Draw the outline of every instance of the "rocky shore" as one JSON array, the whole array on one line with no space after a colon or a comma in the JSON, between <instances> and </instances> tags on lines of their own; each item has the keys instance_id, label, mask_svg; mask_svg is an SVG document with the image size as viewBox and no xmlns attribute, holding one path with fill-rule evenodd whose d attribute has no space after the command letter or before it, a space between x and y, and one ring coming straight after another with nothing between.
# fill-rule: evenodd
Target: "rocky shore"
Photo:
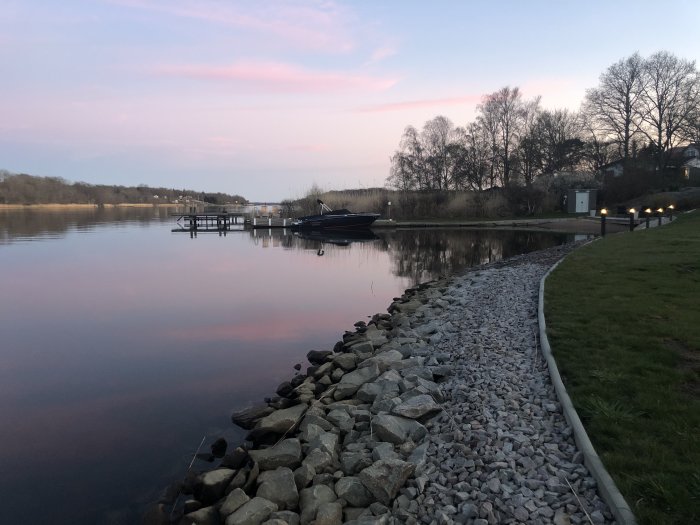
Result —
<instances>
[{"instance_id":1,"label":"rocky shore","mask_svg":"<svg viewBox=\"0 0 700 525\"><path fill-rule=\"evenodd\" d=\"M404 524L447 525L453 523L484 525L519 523L546 524L613 523L612 518L577 450L555 394L537 342L537 298L539 282L550 266L575 246L567 245L472 269L460 276L438 280L409 289L389 306L387 314L376 314L369 323L359 322L330 350L309 352L310 368L278 387L277 396L260 405L232 414L233 422L249 430L247 445L224 455L216 469L188 477L179 489L178 505L171 511L174 492L149 512L149 522L207 525L273 525ZM211 451L220 456L227 445L219 443Z\"/></svg>"}]
</instances>

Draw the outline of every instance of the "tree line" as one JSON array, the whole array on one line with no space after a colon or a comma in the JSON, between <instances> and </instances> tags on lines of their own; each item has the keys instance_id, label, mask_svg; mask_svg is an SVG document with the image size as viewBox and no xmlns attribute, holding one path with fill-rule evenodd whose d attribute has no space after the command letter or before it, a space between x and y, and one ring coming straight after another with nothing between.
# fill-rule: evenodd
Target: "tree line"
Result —
<instances>
[{"instance_id":1,"label":"tree line","mask_svg":"<svg viewBox=\"0 0 700 525\"><path fill-rule=\"evenodd\" d=\"M673 148L683 143L700 141L700 78L694 62L679 58L662 50L645 59L636 53L610 66L601 74L598 86L588 90L579 111L542 109L540 97L526 99L518 87L506 87L485 96L477 108L475 121L456 127L446 116L438 116L426 122L421 130L409 125L402 135L399 146L391 158L391 169L386 185L399 190L469 190L479 193L495 188L526 191L543 175L566 171L595 171L615 160L626 162L644 152L661 174L667 168Z\"/></svg>"},{"instance_id":2,"label":"tree line","mask_svg":"<svg viewBox=\"0 0 700 525\"><path fill-rule=\"evenodd\" d=\"M0 204L92 204L96 205L113 204L154 204L183 203L190 200L196 200L218 205L237 202L246 203L246 199L239 195L231 195L223 193L210 193L141 185L133 187L114 185L94 185L83 182L71 183L59 177L41 177L24 174L13 174L6 171L0 171Z\"/></svg>"}]
</instances>

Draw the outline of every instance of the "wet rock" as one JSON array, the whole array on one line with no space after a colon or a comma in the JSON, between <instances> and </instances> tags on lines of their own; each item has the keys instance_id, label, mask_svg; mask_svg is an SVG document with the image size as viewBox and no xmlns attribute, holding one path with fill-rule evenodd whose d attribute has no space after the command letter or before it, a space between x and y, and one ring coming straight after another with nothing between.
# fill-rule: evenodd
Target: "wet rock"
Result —
<instances>
[{"instance_id":1,"label":"wet rock","mask_svg":"<svg viewBox=\"0 0 700 525\"><path fill-rule=\"evenodd\" d=\"M283 440L273 447L259 450L251 450L249 453L252 459L259 464L261 470L273 470L281 467L296 468L301 462L301 444L297 438Z\"/></svg>"},{"instance_id":2,"label":"wet rock","mask_svg":"<svg viewBox=\"0 0 700 525\"><path fill-rule=\"evenodd\" d=\"M241 447L237 447L233 452L227 455L222 459L221 466L222 467L233 469L240 469L246 462L248 458L248 453Z\"/></svg>"},{"instance_id":3,"label":"wet rock","mask_svg":"<svg viewBox=\"0 0 700 525\"><path fill-rule=\"evenodd\" d=\"M255 497L244 504L226 519L225 525L259 525L268 519L271 513L278 510L277 505L270 501L259 497Z\"/></svg>"},{"instance_id":4,"label":"wet rock","mask_svg":"<svg viewBox=\"0 0 700 525\"><path fill-rule=\"evenodd\" d=\"M287 398L291 396L296 392L290 381L285 381L278 386L276 390L276 394L284 398Z\"/></svg>"},{"instance_id":5,"label":"wet rock","mask_svg":"<svg viewBox=\"0 0 700 525\"><path fill-rule=\"evenodd\" d=\"M217 458L222 458L226 454L227 446L227 441L223 438L218 438L210 447L212 455Z\"/></svg>"},{"instance_id":6,"label":"wet rock","mask_svg":"<svg viewBox=\"0 0 700 525\"><path fill-rule=\"evenodd\" d=\"M374 497L380 502L389 505L400 489L408 478L414 472L414 465L397 459L391 459L389 460L381 460L366 468L361 471L358 476L363 484Z\"/></svg>"},{"instance_id":7,"label":"wet rock","mask_svg":"<svg viewBox=\"0 0 700 525\"><path fill-rule=\"evenodd\" d=\"M259 485L256 496L264 498L276 504L280 510L293 509L297 506L299 496L295 482L294 474L291 469L285 467L281 467L271 471L266 471L261 473L257 480Z\"/></svg>"},{"instance_id":8,"label":"wet rock","mask_svg":"<svg viewBox=\"0 0 700 525\"><path fill-rule=\"evenodd\" d=\"M328 357L334 353L331 351L322 351L312 350L307 353L307 358L309 362L315 365L320 365L324 363Z\"/></svg>"},{"instance_id":9,"label":"wet rock","mask_svg":"<svg viewBox=\"0 0 700 525\"><path fill-rule=\"evenodd\" d=\"M231 416L232 422L242 428L248 430L252 429L259 420L271 414L271 413L275 411L266 404L260 404L239 411L233 412Z\"/></svg>"}]
</instances>

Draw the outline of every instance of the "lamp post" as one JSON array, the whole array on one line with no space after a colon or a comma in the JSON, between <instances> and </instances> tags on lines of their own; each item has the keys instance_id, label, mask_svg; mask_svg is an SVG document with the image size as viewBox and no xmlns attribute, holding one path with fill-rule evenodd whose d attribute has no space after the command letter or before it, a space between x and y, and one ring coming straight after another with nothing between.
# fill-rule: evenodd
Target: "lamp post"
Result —
<instances>
[{"instance_id":1,"label":"lamp post","mask_svg":"<svg viewBox=\"0 0 700 525\"><path fill-rule=\"evenodd\" d=\"M634 217L636 212L636 208L630 208L628 211L630 217L629 224L629 230L632 231L634 230Z\"/></svg>"},{"instance_id":2,"label":"lamp post","mask_svg":"<svg viewBox=\"0 0 700 525\"><path fill-rule=\"evenodd\" d=\"M675 208L673 204L670 204L667 208L669 212L669 220L672 221L673 219L673 211Z\"/></svg>"},{"instance_id":3,"label":"lamp post","mask_svg":"<svg viewBox=\"0 0 700 525\"><path fill-rule=\"evenodd\" d=\"M663 208L662 209L661 207L656 210L658 217L658 226L661 226L662 222Z\"/></svg>"},{"instance_id":4,"label":"lamp post","mask_svg":"<svg viewBox=\"0 0 700 525\"><path fill-rule=\"evenodd\" d=\"M601 236L605 236L606 232L606 219L608 212L607 208L602 208L600 212L601 216Z\"/></svg>"},{"instance_id":5,"label":"lamp post","mask_svg":"<svg viewBox=\"0 0 700 525\"><path fill-rule=\"evenodd\" d=\"M650 216L652 213L651 207L650 209L649 207L645 209L644 212L646 215L646 229L648 229L650 225Z\"/></svg>"},{"instance_id":6,"label":"lamp post","mask_svg":"<svg viewBox=\"0 0 700 525\"><path fill-rule=\"evenodd\" d=\"M391 212L390 214L391 206L391 201L388 201L387 204L387 208L388 220L391 220Z\"/></svg>"}]
</instances>

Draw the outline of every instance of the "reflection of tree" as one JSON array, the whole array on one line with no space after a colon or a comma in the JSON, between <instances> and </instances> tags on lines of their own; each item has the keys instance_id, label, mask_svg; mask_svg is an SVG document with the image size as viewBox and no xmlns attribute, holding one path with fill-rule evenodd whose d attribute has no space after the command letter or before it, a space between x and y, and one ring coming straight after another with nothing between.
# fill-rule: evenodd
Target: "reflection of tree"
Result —
<instances>
[{"instance_id":1,"label":"reflection of tree","mask_svg":"<svg viewBox=\"0 0 700 525\"><path fill-rule=\"evenodd\" d=\"M45 236L61 236L70 230L89 230L100 224L122 222L137 222L141 224L147 224L153 221L163 222L171 219L169 209L149 207L145 208L118 207L110 208L84 208L52 210L43 209L0 210L0 244L6 244L18 238L27 238Z\"/></svg>"},{"instance_id":2,"label":"reflection of tree","mask_svg":"<svg viewBox=\"0 0 700 525\"><path fill-rule=\"evenodd\" d=\"M364 252L388 252L393 261L393 274L402 277L408 277L415 284L436 278L441 275L448 275L460 272L468 268L529 252L547 248L565 242L567 235L548 232L536 232L519 230L461 229L416 229L387 231L375 230L378 240L354 241L348 246L337 245L329 242L323 243L323 248L327 256L341 256L343 252L350 249ZM279 229L270 229L250 236L272 236L272 245L281 247L285 249L317 252L322 245L319 240L299 238L289 230Z\"/></svg>"},{"instance_id":3,"label":"reflection of tree","mask_svg":"<svg viewBox=\"0 0 700 525\"><path fill-rule=\"evenodd\" d=\"M567 236L558 234L522 231L488 230L469 230L465 229L453 230L444 230L401 230L380 233L382 240L382 248L388 250L393 257L395 275L409 278L415 283L426 281L441 275L450 275L474 266L496 261L516 255L545 248L562 243Z\"/></svg>"}]
</instances>

